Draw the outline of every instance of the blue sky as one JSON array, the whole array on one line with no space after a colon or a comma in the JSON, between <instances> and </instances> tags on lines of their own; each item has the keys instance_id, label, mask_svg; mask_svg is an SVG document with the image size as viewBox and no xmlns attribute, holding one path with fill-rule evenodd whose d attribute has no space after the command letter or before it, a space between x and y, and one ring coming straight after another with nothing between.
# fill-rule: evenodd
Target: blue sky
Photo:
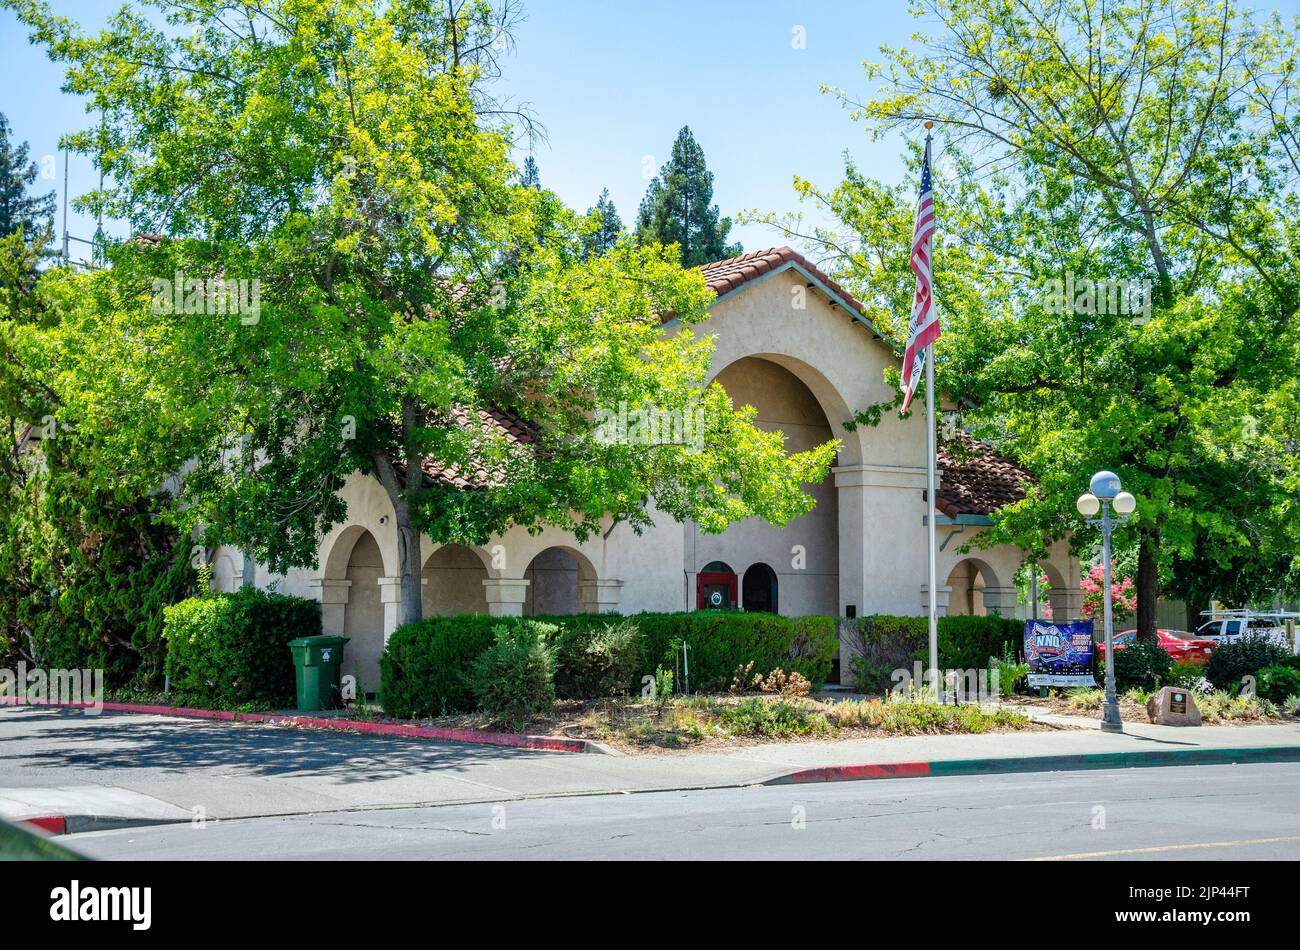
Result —
<instances>
[{"instance_id":1,"label":"blue sky","mask_svg":"<svg viewBox=\"0 0 1300 950\"><path fill-rule=\"evenodd\" d=\"M535 152L543 184L579 210L586 210L606 186L625 222L633 218L650 174L666 159L678 128L691 126L715 174L715 200L726 215L746 208L787 211L797 208L790 182L796 173L828 186L838 180L845 148L873 177L901 176L899 140L871 143L862 127L850 121L832 96L818 93L822 83L865 92L862 59L877 59L880 44L905 44L918 23L907 14L905 0L693 0L526 0L526 19L517 32L518 50L507 62L502 92L531 104L550 137ZM55 154L59 135L87 123L80 99L60 93L61 73L28 38L9 12L0 12L0 105L17 137L30 142L34 158ZM100 0L52 0L55 10L95 25L116 5ZM749 251L783 242L768 228L751 226L732 230ZM87 161L72 159L69 188L74 197L97 183ZM70 214L70 231L90 237L94 224ZM1294 14L1300 0L1278 0L1276 7ZM62 191L61 158L54 181L42 184ZM792 43L797 28L802 28L803 49Z\"/></svg>"}]
</instances>

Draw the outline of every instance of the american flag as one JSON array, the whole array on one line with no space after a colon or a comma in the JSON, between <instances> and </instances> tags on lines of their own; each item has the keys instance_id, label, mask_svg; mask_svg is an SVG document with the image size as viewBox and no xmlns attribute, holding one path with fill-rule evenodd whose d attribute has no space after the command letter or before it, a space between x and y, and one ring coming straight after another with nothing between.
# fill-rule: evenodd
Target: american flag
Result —
<instances>
[{"instance_id":1,"label":"american flag","mask_svg":"<svg viewBox=\"0 0 1300 950\"><path fill-rule=\"evenodd\" d=\"M930 157L931 153L930 140L927 135L910 261L910 265L917 278L917 282L904 358L902 383L904 396L902 411L906 412L919 381L924 365L926 348L940 336L941 330L932 295L932 242L935 226Z\"/></svg>"}]
</instances>

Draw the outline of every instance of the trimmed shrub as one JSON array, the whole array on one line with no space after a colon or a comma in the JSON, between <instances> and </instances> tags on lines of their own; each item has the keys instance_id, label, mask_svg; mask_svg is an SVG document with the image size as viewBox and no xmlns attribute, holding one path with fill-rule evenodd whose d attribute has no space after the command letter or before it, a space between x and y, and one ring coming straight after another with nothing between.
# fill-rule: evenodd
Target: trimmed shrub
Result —
<instances>
[{"instance_id":1,"label":"trimmed shrub","mask_svg":"<svg viewBox=\"0 0 1300 950\"><path fill-rule=\"evenodd\" d=\"M1017 657L1023 652L1025 621L995 615L985 616L964 615L960 616L945 616L938 619L938 646L940 663L944 669L986 669L991 658ZM929 644L924 642L918 656L927 658ZM928 640L928 622L923 618L924 635Z\"/></svg>"},{"instance_id":2,"label":"trimmed shrub","mask_svg":"<svg viewBox=\"0 0 1300 950\"><path fill-rule=\"evenodd\" d=\"M1258 676L1258 695L1262 698L1278 704L1284 704L1289 697L1300 693L1300 670L1286 665L1273 665L1260 670Z\"/></svg>"},{"instance_id":3,"label":"trimmed shrub","mask_svg":"<svg viewBox=\"0 0 1300 950\"><path fill-rule=\"evenodd\" d=\"M473 660L469 678L478 707L495 721L519 729L537 714L548 711L554 704L556 698L554 681L555 661L548 638L558 630L554 625L530 621L512 624L500 623L493 629L495 642Z\"/></svg>"},{"instance_id":4,"label":"trimmed shrub","mask_svg":"<svg viewBox=\"0 0 1300 950\"><path fill-rule=\"evenodd\" d=\"M818 616L792 618L773 614L713 611L698 611L687 613L635 615L641 631L641 674L649 673L660 664L677 670L674 644L684 641L688 647L689 679L692 690L725 689L737 668L753 662L753 672L765 676L778 668L800 673L816 687L824 683L839 645L834 618Z\"/></svg>"},{"instance_id":5,"label":"trimmed shrub","mask_svg":"<svg viewBox=\"0 0 1300 950\"><path fill-rule=\"evenodd\" d=\"M250 705L265 708L284 708L296 702L295 677L289 641L301 637L321 634L320 604L313 600L272 594L252 588L242 588L238 591L185 600L165 608L163 634L167 642L166 669L178 701L213 708L227 709Z\"/></svg>"},{"instance_id":6,"label":"trimmed shrub","mask_svg":"<svg viewBox=\"0 0 1300 950\"><path fill-rule=\"evenodd\" d=\"M588 699L625 694L638 672L640 656L639 627L633 620L607 620L603 626L582 623L562 626L554 640L556 693L561 699Z\"/></svg>"},{"instance_id":7,"label":"trimmed shrub","mask_svg":"<svg viewBox=\"0 0 1300 950\"><path fill-rule=\"evenodd\" d=\"M1250 635L1233 642L1220 645L1213 653L1206 665L1205 676L1216 689L1235 694L1242 688L1244 676L1257 676L1263 668L1279 665L1286 655L1283 649L1263 635Z\"/></svg>"},{"instance_id":8,"label":"trimmed shrub","mask_svg":"<svg viewBox=\"0 0 1300 950\"><path fill-rule=\"evenodd\" d=\"M380 661L381 678L380 701L386 713L399 718L417 718L467 712L475 708L475 698L465 675L473 660L494 643L494 627L510 622L506 619L477 613L447 616L432 616L397 628L390 637Z\"/></svg>"},{"instance_id":9,"label":"trimmed shrub","mask_svg":"<svg viewBox=\"0 0 1300 950\"><path fill-rule=\"evenodd\" d=\"M1117 689L1122 692L1132 689L1151 691L1158 689L1165 683L1170 673L1173 659L1156 643L1141 642L1130 644L1114 652L1114 669Z\"/></svg>"},{"instance_id":10,"label":"trimmed shrub","mask_svg":"<svg viewBox=\"0 0 1300 950\"><path fill-rule=\"evenodd\" d=\"M892 671L903 669L912 672L915 661L928 662L928 620L924 617L872 615L844 623L857 625L849 634L854 655L850 661L850 674L862 690L884 693L893 686ZM992 658L1012 658L1022 653L1024 621L994 615L990 616L955 616L938 618L938 640L939 662L943 669L979 670L989 668Z\"/></svg>"}]
</instances>

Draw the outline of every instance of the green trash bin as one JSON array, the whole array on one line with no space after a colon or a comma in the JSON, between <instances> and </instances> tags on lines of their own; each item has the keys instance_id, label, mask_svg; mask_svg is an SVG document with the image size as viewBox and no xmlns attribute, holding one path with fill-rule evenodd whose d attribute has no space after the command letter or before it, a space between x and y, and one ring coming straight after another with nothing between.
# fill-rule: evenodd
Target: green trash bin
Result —
<instances>
[{"instance_id":1,"label":"green trash bin","mask_svg":"<svg viewBox=\"0 0 1300 950\"><path fill-rule=\"evenodd\" d=\"M324 635L299 638L289 641L296 673L297 709L304 711L316 711L341 707L341 669L344 647L349 638L338 636Z\"/></svg>"}]
</instances>

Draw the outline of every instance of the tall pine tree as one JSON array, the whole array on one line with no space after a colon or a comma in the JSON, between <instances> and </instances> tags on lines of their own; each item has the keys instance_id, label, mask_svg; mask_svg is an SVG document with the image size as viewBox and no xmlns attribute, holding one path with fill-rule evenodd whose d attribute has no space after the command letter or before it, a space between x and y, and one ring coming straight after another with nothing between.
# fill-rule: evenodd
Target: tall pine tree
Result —
<instances>
[{"instance_id":1,"label":"tall pine tree","mask_svg":"<svg viewBox=\"0 0 1300 950\"><path fill-rule=\"evenodd\" d=\"M595 207L587 210L588 217L594 214L599 215L599 224L596 230L583 238L583 250L584 258L605 253L613 248L624 232L624 226L615 206L609 196L608 188L604 188Z\"/></svg>"},{"instance_id":2,"label":"tall pine tree","mask_svg":"<svg viewBox=\"0 0 1300 950\"><path fill-rule=\"evenodd\" d=\"M726 244L732 220L720 216L718 207L713 204L713 174L708 170L703 152L688 127L683 127L674 142L670 159L650 185L638 213L636 236L639 243L679 244L683 266L693 266L743 253L740 244Z\"/></svg>"},{"instance_id":3,"label":"tall pine tree","mask_svg":"<svg viewBox=\"0 0 1300 950\"><path fill-rule=\"evenodd\" d=\"M55 210L55 192L42 195L28 195L28 189L35 182L38 172L38 165L29 159L29 146L25 142L15 146L11 144L9 124L5 116L0 113L0 237L15 233L21 228L29 240L49 227Z\"/></svg>"}]
</instances>

